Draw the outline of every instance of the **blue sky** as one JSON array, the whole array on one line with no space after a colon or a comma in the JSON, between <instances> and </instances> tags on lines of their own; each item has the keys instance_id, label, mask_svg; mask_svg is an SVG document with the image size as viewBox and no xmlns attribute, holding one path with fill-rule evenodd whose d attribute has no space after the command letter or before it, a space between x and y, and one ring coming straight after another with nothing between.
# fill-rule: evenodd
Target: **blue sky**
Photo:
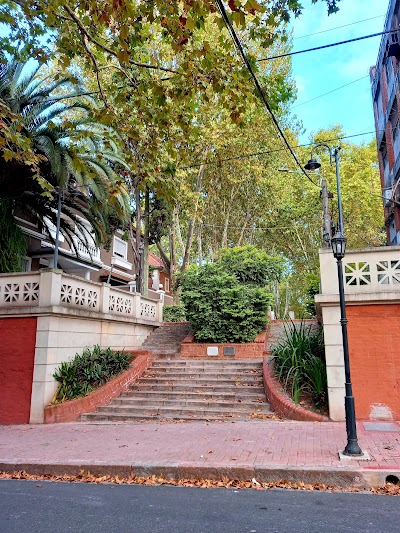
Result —
<instances>
[{"instance_id":1,"label":"blue sky","mask_svg":"<svg viewBox=\"0 0 400 533\"><path fill-rule=\"evenodd\" d=\"M311 133L338 123L342 125L345 132L350 135L374 130L374 122L369 77L369 69L376 61L380 43L380 36L357 42L293 56L293 72L298 91L297 100L292 107L292 112L301 120L306 131L301 137L301 142L308 142ZM341 0L339 13L327 16L326 3L321 1L313 5L310 0L303 0L304 11L300 18L292 20L294 34L293 51L315 47L382 31L389 0ZM338 87L347 84L365 76L365 78L330 94L303 105L295 106ZM378 18L305 38L300 37L379 16ZM373 134L353 139L359 143L373 139Z\"/></svg>"}]
</instances>

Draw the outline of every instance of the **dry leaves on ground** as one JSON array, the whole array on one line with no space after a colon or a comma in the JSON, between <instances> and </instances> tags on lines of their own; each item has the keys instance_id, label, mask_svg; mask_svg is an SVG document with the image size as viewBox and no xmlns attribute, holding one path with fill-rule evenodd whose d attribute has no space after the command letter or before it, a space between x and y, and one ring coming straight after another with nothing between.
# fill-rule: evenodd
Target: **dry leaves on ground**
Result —
<instances>
[{"instance_id":1,"label":"dry leaves on ground","mask_svg":"<svg viewBox=\"0 0 400 533\"><path fill-rule=\"evenodd\" d=\"M104 475L96 475L89 472L81 470L77 475L31 475L24 471L19 471L10 473L0 472L0 480L11 479L16 479L38 481L67 482L79 482L99 484L103 483L112 484L130 484L154 486L157 485L167 485L208 488L223 488L246 489L252 488L256 490L284 489L308 491L353 492L369 492L376 494L396 496L400 496L400 484L396 484L388 483L383 487L368 489L363 489L355 487L349 487L345 488L337 486L326 485L321 483L311 484L300 482L291 482L284 480L273 482L260 482L255 479L244 481L223 477L219 480L203 479L183 479L173 480L160 476L140 477L133 474L126 478L118 476ZM43 487L39 483L37 487Z\"/></svg>"}]
</instances>

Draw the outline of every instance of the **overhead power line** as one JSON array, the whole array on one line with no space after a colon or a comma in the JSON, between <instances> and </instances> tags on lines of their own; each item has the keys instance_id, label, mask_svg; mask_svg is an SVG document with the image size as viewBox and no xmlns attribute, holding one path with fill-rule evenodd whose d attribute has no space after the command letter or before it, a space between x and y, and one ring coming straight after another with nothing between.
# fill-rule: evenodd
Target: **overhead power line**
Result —
<instances>
[{"instance_id":1,"label":"overhead power line","mask_svg":"<svg viewBox=\"0 0 400 533\"><path fill-rule=\"evenodd\" d=\"M244 50L238 37L228 17L224 6L221 0L216 0L219 9L225 24L229 31L235 44L241 55L246 67L249 72L260 95L262 100L276 127L282 140L283 140L286 146L296 163L308 180L312 182L315 186L320 187L312 179L304 169L298 159L285 136L271 108L263 90L256 76Z\"/></svg>"},{"instance_id":2,"label":"overhead power line","mask_svg":"<svg viewBox=\"0 0 400 533\"><path fill-rule=\"evenodd\" d=\"M285 57L291 56L308 52L315 51L328 48L350 43L370 38L398 32L399 30L395 30L389 30L382 32L377 33L359 37L343 41L320 46L303 50L291 52L274 56L266 57L268 58L257 59L258 62L272 60Z\"/></svg>"},{"instance_id":3,"label":"overhead power line","mask_svg":"<svg viewBox=\"0 0 400 533\"><path fill-rule=\"evenodd\" d=\"M293 38L293 40L298 40L313 36L343 28L358 24L375 19L384 17L387 14L383 14L376 16L351 23L321 31L306 35Z\"/></svg>"},{"instance_id":4,"label":"overhead power line","mask_svg":"<svg viewBox=\"0 0 400 533\"><path fill-rule=\"evenodd\" d=\"M332 90L317 96L311 99L292 106L292 109L304 105L322 97L337 91L348 86L364 79L369 78L369 75L367 75L352 81L346 84L336 88Z\"/></svg>"},{"instance_id":5,"label":"overhead power line","mask_svg":"<svg viewBox=\"0 0 400 533\"><path fill-rule=\"evenodd\" d=\"M243 154L235 156L224 158L216 158L199 163L194 163L194 164L182 167L176 167L181 170L194 168L198 168L203 165L209 165L213 164L245 159L267 155L279 152L286 151L288 148L278 148L273 150L254 152L256 153ZM377 132L374 130L366 132L343 136L327 139L320 140L319 142L327 143L371 134L375 134ZM314 142L294 146L293 148L301 148L311 146L315 144ZM298 165L302 165L299 162Z\"/></svg>"}]
</instances>

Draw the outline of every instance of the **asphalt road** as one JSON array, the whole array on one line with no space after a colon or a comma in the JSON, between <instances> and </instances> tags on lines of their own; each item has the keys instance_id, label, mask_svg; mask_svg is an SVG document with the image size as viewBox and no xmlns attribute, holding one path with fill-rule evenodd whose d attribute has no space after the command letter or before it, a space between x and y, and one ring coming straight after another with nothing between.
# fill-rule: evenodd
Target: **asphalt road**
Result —
<instances>
[{"instance_id":1,"label":"asphalt road","mask_svg":"<svg viewBox=\"0 0 400 533\"><path fill-rule=\"evenodd\" d=\"M0 484L0 533L62 533L67 532L92 533L123 533L127 532L144 533L230 533L293 532L297 533L400 532L400 498L367 494L306 492L279 490L267 491L187 488L163 486L158 487L117 485L100 485L2 480Z\"/></svg>"}]
</instances>

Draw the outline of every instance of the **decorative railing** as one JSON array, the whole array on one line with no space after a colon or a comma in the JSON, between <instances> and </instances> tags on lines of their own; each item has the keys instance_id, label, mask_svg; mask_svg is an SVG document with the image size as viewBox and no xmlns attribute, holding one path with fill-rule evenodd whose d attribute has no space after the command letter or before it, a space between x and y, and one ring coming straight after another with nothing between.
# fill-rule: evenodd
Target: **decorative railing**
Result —
<instances>
[{"instance_id":1,"label":"decorative railing","mask_svg":"<svg viewBox=\"0 0 400 533\"><path fill-rule=\"evenodd\" d=\"M93 260L100 260L100 249L93 244L87 243L87 245L77 238L74 238L74 243L78 251L79 255L80 256L84 258L89 258Z\"/></svg>"},{"instance_id":2,"label":"decorative railing","mask_svg":"<svg viewBox=\"0 0 400 533\"><path fill-rule=\"evenodd\" d=\"M39 306L39 299L40 273L18 273L16 274L6 274L0 275L0 307L10 307L14 306L23 307Z\"/></svg>"},{"instance_id":3,"label":"decorative railing","mask_svg":"<svg viewBox=\"0 0 400 533\"><path fill-rule=\"evenodd\" d=\"M375 248L360 250L349 250L343 260L343 274L346 294L390 292L400 292L400 247L389 247ZM330 250L325 250L320 254L321 264L321 278L322 294L334 294L338 292L337 273L336 262Z\"/></svg>"},{"instance_id":4,"label":"decorative railing","mask_svg":"<svg viewBox=\"0 0 400 533\"><path fill-rule=\"evenodd\" d=\"M36 306L41 308L56 307L62 307L94 313L100 313L122 317L126 317L147 322L162 322L162 310L163 302L145 298L137 293L128 293L122 289L113 288L106 284L95 283L79 277L49 270L43 270L35 273L0 274L0 311L28 307Z\"/></svg>"}]
</instances>

